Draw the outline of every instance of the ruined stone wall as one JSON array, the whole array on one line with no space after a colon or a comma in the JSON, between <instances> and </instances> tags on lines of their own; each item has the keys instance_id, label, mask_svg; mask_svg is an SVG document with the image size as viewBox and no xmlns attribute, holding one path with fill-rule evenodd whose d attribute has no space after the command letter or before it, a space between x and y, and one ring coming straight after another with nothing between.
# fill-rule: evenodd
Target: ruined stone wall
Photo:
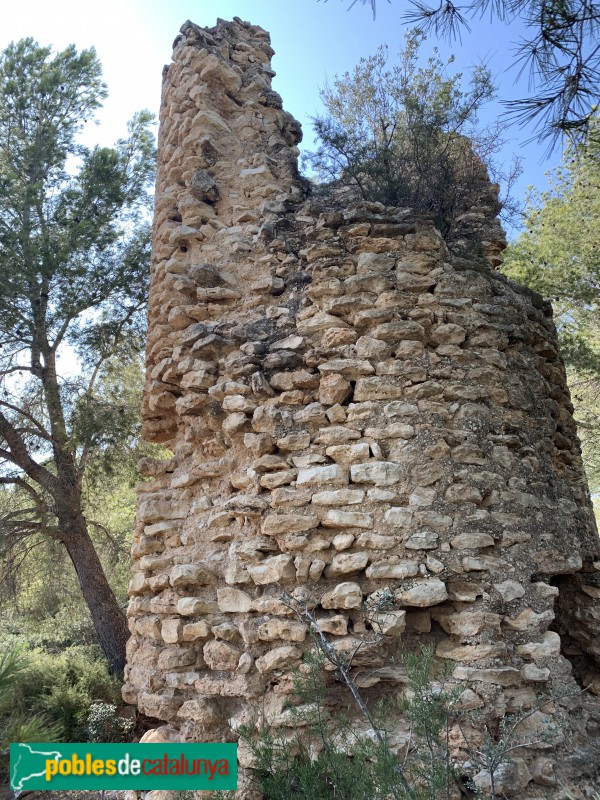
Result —
<instances>
[{"instance_id":1,"label":"ruined stone wall","mask_svg":"<svg viewBox=\"0 0 600 800\"><path fill-rule=\"evenodd\" d=\"M403 688L406 673L391 661L396 643L409 652L424 642L455 664L452 681L463 688L462 707L478 709L491 720L541 705L523 724L532 746L519 751L501 774L506 796L543 799L561 788L592 786L600 756L600 714L593 696L579 693L583 680L598 692L600 552L549 304L494 272L503 238L494 216L497 195L490 186L458 223L466 237L478 232L486 258L463 259L451 254L429 218L406 210L356 203L339 210L309 197L295 167L300 130L271 88L270 41L265 31L236 19L206 31L186 22L164 77L144 408L144 436L169 448L173 457L143 462L129 614L131 631L124 698L164 724L152 735L168 740L231 741L240 722L251 722L259 704L283 731L295 722L283 706L292 691L291 671L310 644L304 628L280 598L283 589L299 598L310 592L322 630L340 652L350 652L368 627L360 606L386 589L396 604L378 620L387 637L360 655L370 666L367 697ZM395 741L400 749L409 732L400 718ZM456 760L470 760L455 731ZM240 798L252 795L243 781Z\"/></svg>"}]
</instances>

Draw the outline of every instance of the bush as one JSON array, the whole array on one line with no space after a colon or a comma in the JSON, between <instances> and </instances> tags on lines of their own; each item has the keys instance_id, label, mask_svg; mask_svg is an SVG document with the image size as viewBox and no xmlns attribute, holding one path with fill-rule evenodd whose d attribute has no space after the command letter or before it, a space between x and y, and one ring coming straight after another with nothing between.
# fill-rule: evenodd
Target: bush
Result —
<instances>
[{"instance_id":1,"label":"bush","mask_svg":"<svg viewBox=\"0 0 600 800\"><path fill-rule=\"evenodd\" d=\"M135 724L130 720L117 717L117 706L108 703L96 702L90 706L87 722L87 738L89 742L110 743L117 743L129 741L129 737Z\"/></svg>"},{"instance_id":2,"label":"bush","mask_svg":"<svg viewBox=\"0 0 600 800\"><path fill-rule=\"evenodd\" d=\"M408 33L397 63L388 66L388 50L384 45L372 56L361 59L354 71L335 78L333 86L320 91L327 114L312 119L319 141L319 148L305 157L319 181L332 182L331 188L342 185L364 200L433 213L437 227L448 240L452 238L453 222L477 202L482 188L488 185L487 168L509 188L520 167L513 165L512 174L504 175L496 167L493 158L503 144L499 128L483 130L477 124L478 111L495 93L490 71L482 66L474 68L469 87L463 87L461 74L449 75L435 48L425 66L419 66L419 49L424 37L419 30Z\"/></svg>"},{"instance_id":3,"label":"bush","mask_svg":"<svg viewBox=\"0 0 600 800\"><path fill-rule=\"evenodd\" d=\"M62 727L59 723L50 721L42 715L29 713L21 706L14 704L15 689L26 674L30 662L26 654L13 645L5 650L0 659L0 783L8 779L8 759L10 743L22 741L35 742L47 742L60 741L62 737Z\"/></svg>"},{"instance_id":4,"label":"bush","mask_svg":"<svg viewBox=\"0 0 600 800\"><path fill-rule=\"evenodd\" d=\"M120 699L120 684L117 678L110 676L105 662L94 658L95 649L83 647L72 647L57 656L40 650L34 651L21 658L21 667L12 678L3 713L0 705L0 719L18 711L26 718L42 714L48 725L61 732L61 737L68 741L80 741L88 735L86 725L90 708L95 701L115 703Z\"/></svg>"}]
</instances>

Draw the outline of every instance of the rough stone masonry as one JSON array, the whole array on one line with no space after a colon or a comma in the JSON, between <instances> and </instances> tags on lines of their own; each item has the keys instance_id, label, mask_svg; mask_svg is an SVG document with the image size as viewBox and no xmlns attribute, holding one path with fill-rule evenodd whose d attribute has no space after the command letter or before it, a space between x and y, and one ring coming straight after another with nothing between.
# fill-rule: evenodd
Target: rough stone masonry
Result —
<instances>
[{"instance_id":1,"label":"rough stone masonry","mask_svg":"<svg viewBox=\"0 0 600 800\"><path fill-rule=\"evenodd\" d=\"M205 30L187 21L175 42L172 63L164 71L144 404L144 438L164 445L173 457L142 462L129 615L131 632L124 699L160 722L149 738L156 741L232 741L241 722L251 723L260 707L278 730L291 729L297 720L285 709L293 691L291 672L311 644L303 626L280 598L283 589L299 598L309 593L322 629L339 652L350 652L367 627L361 605L383 591L394 596L395 606L380 621L387 636L360 656L368 667L367 698L405 689L406 675L390 658L394 642L409 652L425 642L455 665L451 682L462 687L462 709L478 709L490 721L529 711L521 732L529 746L514 751L498 771L496 791L518 798L585 797L597 778L600 759L600 639L600 551L550 305L495 271L505 239L496 220L498 188L474 180L471 207L456 219L455 242L479 241L479 254L467 259L448 247L428 216L375 203L326 201L311 195L296 169L301 126L283 109L280 96L271 89L271 45L267 32L237 18ZM469 764L468 747L458 729L451 731L455 759L484 789L489 778ZM401 753L409 732L400 718L393 743ZM243 768L239 798L255 796ZM481 731L465 722L473 746ZM241 767L250 767L249 754L240 747Z\"/></svg>"}]
</instances>

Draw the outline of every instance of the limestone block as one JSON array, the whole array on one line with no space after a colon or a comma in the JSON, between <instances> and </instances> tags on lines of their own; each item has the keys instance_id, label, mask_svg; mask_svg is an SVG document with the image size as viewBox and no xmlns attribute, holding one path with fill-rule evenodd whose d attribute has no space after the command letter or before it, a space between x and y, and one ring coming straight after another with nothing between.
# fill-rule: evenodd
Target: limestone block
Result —
<instances>
[{"instance_id":1,"label":"limestone block","mask_svg":"<svg viewBox=\"0 0 600 800\"><path fill-rule=\"evenodd\" d=\"M392 526L404 528L409 527L412 521L413 516L413 512L410 508L402 507L391 507L386 511L384 516L385 522Z\"/></svg>"},{"instance_id":2,"label":"limestone block","mask_svg":"<svg viewBox=\"0 0 600 800\"><path fill-rule=\"evenodd\" d=\"M163 620L161 628L162 637L165 642L169 644L174 644L182 639L183 625L182 620L176 618Z\"/></svg>"},{"instance_id":3,"label":"limestone block","mask_svg":"<svg viewBox=\"0 0 600 800\"><path fill-rule=\"evenodd\" d=\"M347 628L348 622L346 617L342 615L335 615L330 617L320 618L318 620L319 629L324 633L328 633L339 636L345 636L347 633Z\"/></svg>"},{"instance_id":4,"label":"limestone block","mask_svg":"<svg viewBox=\"0 0 600 800\"><path fill-rule=\"evenodd\" d=\"M554 619L555 615L553 611L549 610L539 613L537 613L530 608L526 608L516 616L512 618L507 616L503 618L503 624L512 630L525 631L533 629L537 627L546 627Z\"/></svg>"},{"instance_id":5,"label":"limestone block","mask_svg":"<svg viewBox=\"0 0 600 800\"><path fill-rule=\"evenodd\" d=\"M407 549L418 550L436 549L438 546L439 535L437 533L430 531L421 531L412 535L406 540L404 544Z\"/></svg>"},{"instance_id":6,"label":"limestone block","mask_svg":"<svg viewBox=\"0 0 600 800\"><path fill-rule=\"evenodd\" d=\"M476 557L465 557L461 559L461 563L462 567L465 572L478 571L489 571L500 570L508 566L508 561L492 556L481 555Z\"/></svg>"},{"instance_id":7,"label":"limestone block","mask_svg":"<svg viewBox=\"0 0 600 800\"><path fill-rule=\"evenodd\" d=\"M258 433L263 433L275 435L282 420L281 412L277 409L271 406L266 406L262 405L257 407L253 413L252 422L251 422L253 430Z\"/></svg>"},{"instance_id":8,"label":"limestone block","mask_svg":"<svg viewBox=\"0 0 600 800\"><path fill-rule=\"evenodd\" d=\"M399 605L422 607L427 607L435 605L448 599L448 595L445 583L438 578L430 578L412 582L409 588L397 590L394 594Z\"/></svg>"},{"instance_id":9,"label":"limestone block","mask_svg":"<svg viewBox=\"0 0 600 800\"><path fill-rule=\"evenodd\" d=\"M146 617L140 617L135 620L135 630L139 635L148 637L157 641L161 641L162 637L160 618L156 616L148 616Z\"/></svg>"},{"instance_id":10,"label":"limestone block","mask_svg":"<svg viewBox=\"0 0 600 800\"><path fill-rule=\"evenodd\" d=\"M325 312L317 312L314 316L301 320L297 321L297 331L300 336L307 336L325 331L329 329L343 329L351 327L338 317L329 314Z\"/></svg>"},{"instance_id":11,"label":"limestone block","mask_svg":"<svg viewBox=\"0 0 600 800\"><path fill-rule=\"evenodd\" d=\"M177 717L194 721L203 727L214 727L220 724L221 720L214 706L208 698L195 698L184 702L177 712Z\"/></svg>"},{"instance_id":12,"label":"limestone block","mask_svg":"<svg viewBox=\"0 0 600 800\"><path fill-rule=\"evenodd\" d=\"M322 375L338 375L346 379L355 380L362 376L374 375L375 369L370 361L358 359L334 359L320 364L318 368Z\"/></svg>"},{"instance_id":13,"label":"limestone block","mask_svg":"<svg viewBox=\"0 0 600 800\"><path fill-rule=\"evenodd\" d=\"M544 757L537 757L530 766L531 773L535 784L547 787L555 787L557 784L557 780L554 771L554 763L550 758Z\"/></svg>"},{"instance_id":14,"label":"limestone block","mask_svg":"<svg viewBox=\"0 0 600 800\"><path fill-rule=\"evenodd\" d=\"M147 714L149 716L167 721L173 719L182 703L182 698L178 698L165 692L161 694L155 694L143 692L138 695L138 707L141 713Z\"/></svg>"},{"instance_id":15,"label":"limestone block","mask_svg":"<svg viewBox=\"0 0 600 800\"><path fill-rule=\"evenodd\" d=\"M520 671L520 674L524 681L528 681L531 683L545 683L550 677L550 670L546 667L538 667L534 664L523 664Z\"/></svg>"},{"instance_id":16,"label":"limestone block","mask_svg":"<svg viewBox=\"0 0 600 800\"><path fill-rule=\"evenodd\" d=\"M261 532L268 536L276 536L281 534L307 531L319 526L319 519L316 515L308 514L271 514L265 518L261 526Z\"/></svg>"},{"instance_id":17,"label":"limestone block","mask_svg":"<svg viewBox=\"0 0 600 800\"><path fill-rule=\"evenodd\" d=\"M338 403L342 403L348 399L352 393L352 385L341 375L325 375L321 380L319 384L319 401L324 405L332 406Z\"/></svg>"},{"instance_id":18,"label":"limestone block","mask_svg":"<svg viewBox=\"0 0 600 800\"><path fill-rule=\"evenodd\" d=\"M204 565L200 564L181 564L173 567L170 573L169 582L174 587L215 584L216 580L214 572Z\"/></svg>"},{"instance_id":19,"label":"limestone block","mask_svg":"<svg viewBox=\"0 0 600 800\"><path fill-rule=\"evenodd\" d=\"M512 760L501 763L496 769L494 773L494 788L497 794L505 796L509 798L514 797L521 797L528 784L533 780L533 777L528 769L525 761L520 758L513 758ZM489 770L482 770L471 779L476 787L483 792L489 793L492 787L490 774Z\"/></svg>"},{"instance_id":20,"label":"limestone block","mask_svg":"<svg viewBox=\"0 0 600 800\"><path fill-rule=\"evenodd\" d=\"M240 655L240 650L227 642L220 640L216 641L214 640L206 643L203 649L203 656L205 661L209 668L215 671L225 670L226 671L234 671L237 667Z\"/></svg>"},{"instance_id":21,"label":"limestone block","mask_svg":"<svg viewBox=\"0 0 600 800\"><path fill-rule=\"evenodd\" d=\"M366 441L361 443L346 445L333 445L326 448L326 455L339 463L348 465L363 462L370 458L370 447Z\"/></svg>"},{"instance_id":22,"label":"limestone block","mask_svg":"<svg viewBox=\"0 0 600 800\"><path fill-rule=\"evenodd\" d=\"M268 558L258 564L252 565L248 565L248 572L256 585L264 585L272 583L286 582L295 579L295 569L293 563L293 559L291 555L284 554Z\"/></svg>"},{"instance_id":23,"label":"limestone block","mask_svg":"<svg viewBox=\"0 0 600 800\"><path fill-rule=\"evenodd\" d=\"M302 651L297 647L290 645L276 648L256 660L256 666L259 672L263 674L291 666L294 662L298 661L302 655Z\"/></svg>"},{"instance_id":24,"label":"limestone block","mask_svg":"<svg viewBox=\"0 0 600 800\"><path fill-rule=\"evenodd\" d=\"M437 482L447 474L447 467L443 464L433 461L428 464L417 464L411 471L411 476L418 486L429 486L433 483Z\"/></svg>"},{"instance_id":25,"label":"limestone block","mask_svg":"<svg viewBox=\"0 0 600 800\"><path fill-rule=\"evenodd\" d=\"M344 609L359 608L362 602L362 592L359 584L351 582L345 582L338 585L330 591L325 593L321 600L322 607L326 609Z\"/></svg>"},{"instance_id":26,"label":"limestone block","mask_svg":"<svg viewBox=\"0 0 600 800\"><path fill-rule=\"evenodd\" d=\"M503 583L494 584L494 588L498 591L504 601L509 602L520 598L525 595L525 589L519 582L509 579L502 582Z\"/></svg>"},{"instance_id":27,"label":"limestone block","mask_svg":"<svg viewBox=\"0 0 600 800\"><path fill-rule=\"evenodd\" d=\"M311 502L316 505L331 506L337 506L352 505L360 503L364 500L364 490L341 489L321 492L313 494Z\"/></svg>"},{"instance_id":28,"label":"limestone block","mask_svg":"<svg viewBox=\"0 0 600 800\"><path fill-rule=\"evenodd\" d=\"M397 546L398 542L397 537L383 535L373 532L364 532L359 535L356 541L357 541L358 546L374 550L390 550ZM336 536L333 541L334 548L336 545L336 540L340 537Z\"/></svg>"},{"instance_id":29,"label":"limestone block","mask_svg":"<svg viewBox=\"0 0 600 800\"><path fill-rule=\"evenodd\" d=\"M229 586L217 587L217 604L220 611L230 613L246 613L250 611L252 607L252 599L250 595L243 591Z\"/></svg>"},{"instance_id":30,"label":"limestone block","mask_svg":"<svg viewBox=\"0 0 600 800\"><path fill-rule=\"evenodd\" d=\"M263 487L271 490L283 486L291 484L297 477L297 470L282 470L269 474L263 475L260 479L260 485Z\"/></svg>"},{"instance_id":31,"label":"limestone block","mask_svg":"<svg viewBox=\"0 0 600 800\"><path fill-rule=\"evenodd\" d=\"M339 553L334 556L332 562L325 570L325 577L332 578L361 571L366 568L369 558L368 552L357 552L355 553Z\"/></svg>"},{"instance_id":32,"label":"limestone block","mask_svg":"<svg viewBox=\"0 0 600 800\"><path fill-rule=\"evenodd\" d=\"M369 618L374 631L384 635L398 635L405 631L406 625L406 610L389 610L373 613Z\"/></svg>"},{"instance_id":33,"label":"limestone block","mask_svg":"<svg viewBox=\"0 0 600 800\"><path fill-rule=\"evenodd\" d=\"M485 703L481 696L472 690L470 689L466 689L458 696L457 706L459 710L467 711L485 707Z\"/></svg>"},{"instance_id":34,"label":"limestone block","mask_svg":"<svg viewBox=\"0 0 600 800\"><path fill-rule=\"evenodd\" d=\"M441 610L435 610L431 612L433 618L440 623L441 627L448 633L458 637L459 639L474 636L487 629L493 629L500 633L500 615L490 612L478 610L468 611L467 610L454 613L450 612L442 613Z\"/></svg>"},{"instance_id":35,"label":"limestone block","mask_svg":"<svg viewBox=\"0 0 600 800\"><path fill-rule=\"evenodd\" d=\"M357 483L369 483L378 486L389 486L394 484L401 480L403 472L402 467L398 464L392 462L380 461L374 461L365 463L352 465L350 469L350 474L352 482Z\"/></svg>"},{"instance_id":36,"label":"limestone block","mask_svg":"<svg viewBox=\"0 0 600 800\"><path fill-rule=\"evenodd\" d=\"M315 443L325 445L341 445L361 438L360 432L354 429L341 426L331 426L324 429L320 430L315 438Z\"/></svg>"},{"instance_id":37,"label":"limestone block","mask_svg":"<svg viewBox=\"0 0 600 800\"><path fill-rule=\"evenodd\" d=\"M147 499L138 504L137 516L140 521L147 525L151 523L168 520L186 519L188 511L184 504L176 506L168 501L157 497Z\"/></svg>"},{"instance_id":38,"label":"limestone block","mask_svg":"<svg viewBox=\"0 0 600 800\"><path fill-rule=\"evenodd\" d=\"M520 671L512 667L502 667L487 669L481 669L459 666L453 672L453 678L457 680L463 680L488 683L505 687L519 685L521 681Z\"/></svg>"},{"instance_id":39,"label":"limestone block","mask_svg":"<svg viewBox=\"0 0 600 800\"><path fill-rule=\"evenodd\" d=\"M396 384L382 377L372 377L357 379L354 394L354 399L358 402L366 400L392 400L404 397L404 389L402 383Z\"/></svg>"},{"instance_id":40,"label":"limestone block","mask_svg":"<svg viewBox=\"0 0 600 800\"><path fill-rule=\"evenodd\" d=\"M495 540L489 534L474 532L472 533L468 533L460 534L452 538L450 541L451 546L455 549L476 549L494 546Z\"/></svg>"},{"instance_id":41,"label":"limestone block","mask_svg":"<svg viewBox=\"0 0 600 800\"><path fill-rule=\"evenodd\" d=\"M177 613L183 616L191 616L199 614L210 613L217 610L217 605L214 601L209 601L193 597L186 597L178 600L176 608L177 608Z\"/></svg>"},{"instance_id":42,"label":"limestone block","mask_svg":"<svg viewBox=\"0 0 600 800\"><path fill-rule=\"evenodd\" d=\"M373 563L366 569L366 577L373 579L393 579L398 580L407 578L416 577L419 573L419 566L417 562L405 560L396 563L392 563L388 561L382 561Z\"/></svg>"},{"instance_id":43,"label":"limestone block","mask_svg":"<svg viewBox=\"0 0 600 800\"><path fill-rule=\"evenodd\" d=\"M307 431L306 433L291 434L284 437L279 438L276 443L278 448L283 451L295 451L307 449L310 445L310 435Z\"/></svg>"},{"instance_id":44,"label":"limestone block","mask_svg":"<svg viewBox=\"0 0 600 800\"><path fill-rule=\"evenodd\" d=\"M438 345L453 344L458 345L465 341L466 335L466 330L459 325L450 323L439 325L431 332L431 340L434 344Z\"/></svg>"},{"instance_id":45,"label":"limestone block","mask_svg":"<svg viewBox=\"0 0 600 800\"><path fill-rule=\"evenodd\" d=\"M465 484L458 483L450 486L446 491L444 496L447 501L454 503L473 503L478 504L482 501L483 497L479 489L473 486Z\"/></svg>"},{"instance_id":46,"label":"limestone block","mask_svg":"<svg viewBox=\"0 0 600 800\"><path fill-rule=\"evenodd\" d=\"M353 511L342 511L337 509L328 511L321 517L321 523L324 527L337 528L349 528L353 527L367 529L372 529L374 525L374 518L372 514L363 512Z\"/></svg>"},{"instance_id":47,"label":"limestone block","mask_svg":"<svg viewBox=\"0 0 600 800\"><path fill-rule=\"evenodd\" d=\"M441 640L436 647L436 655L441 658L466 663L497 657L503 654L505 647L501 644L459 644L450 640Z\"/></svg>"},{"instance_id":48,"label":"limestone block","mask_svg":"<svg viewBox=\"0 0 600 800\"><path fill-rule=\"evenodd\" d=\"M517 653L527 658L530 658L535 661L546 658L551 658L560 655L561 643L561 639L558 633L551 631L547 631L544 635L541 642L531 642L517 647Z\"/></svg>"},{"instance_id":49,"label":"limestone block","mask_svg":"<svg viewBox=\"0 0 600 800\"><path fill-rule=\"evenodd\" d=\"M272 619L258 626L258 636L261 641L273 641L279 639L296 642L302 642L306 639L307 629L301 622L296 622L285 619Z\"/></svg>"},{"instance_id":50,"label":"limestone block","mask_svg":"<svg viewBox=\"0 0 600 800\"><path fill-rule=\"evenodd\" d=\"M348 472L347 468L337 464L318 467L313 467L305 469L301 469L298 474L297 481L297 486L309 486L326 484L342 486L348 484Z\"/></svg>"},{"instance_id":51,"label":"limestone block","mask_svg":"<svg viewBox=\"0 0 600 800\"><path fill-rule=\"evenodd\" d=\"M182 638L183 642L191 642L208 638L210 634L210 627L206 621L203 620L195 623L188 623L183 625Z\"/></svg>"},{"instance_id":52,"label":"limestone block","mask_svg":"<svg viewBox=\"0 0 600 800\"><path fill-rule=\"evenodd\" d=\"M425 331L422 325L414 321L408 320L394 320L394 321L376 326L371 332L371 336L376 339L380 339L389 344L397 344L402 341L423 341L425 338Z\"/></svg>"},{"instance_id":53,"label":"limestone block","mask_svg":"<svg viewBox=\"0 0 600 800\"><path fill-rule=\"evenodd\" d=\"M158 669L166 671L172 669L191 665L196 663L197 659L197 653L193 648L187 647L177 647L163 650L160 654L158 660Z\"/></svg>"},{"instance_id":54,"label":"limestone block","mask_svg":"<svg viewBox=\"0 0 600 800\"><path fill-rule=\"evenodd\" d=\"M369 252L358 255L357 266L357 271L359 274L364 273L378 273L385 274L391 272L395 266L395 257L386 253L380 253Z\"/></svg>"},{"instance_id":55,"label":"limestone block","mask_svg":"<svg viewBox=\"0 0 600 800\"><path fill-rule=\"evenodd\" d=\"M369 336L360 336L356 342L355 349L358 356L362 359L367 359L371 358L379 361L390 356L391 349L386 343L380 339Z\"/></svg>"}]
</instances>

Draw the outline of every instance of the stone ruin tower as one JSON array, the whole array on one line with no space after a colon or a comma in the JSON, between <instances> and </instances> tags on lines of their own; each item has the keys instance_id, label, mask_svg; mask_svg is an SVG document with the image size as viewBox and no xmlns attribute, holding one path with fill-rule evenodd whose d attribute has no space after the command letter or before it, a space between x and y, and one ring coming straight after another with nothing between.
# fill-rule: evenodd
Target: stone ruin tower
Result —
<instances>
[{"instance_id":1,"label":"stone ruin tower","mask_svg":"<svg viewBox=\"0 0 600 800\"><path fill-rule=\"evenodd\" d=\"M322 629L338 651L349 652L368 627L361 605L383 590L394 596L395 606L380 619L385 640L361 653L361 670L368 666L367 699L404 689L407 675L389 656L395 643L408 653L424 642L454 665L451 683L462 687L461 707L476 709L493 724L504 716L530 710L522 731L530 746L514 751L496 776L498 792L521 798L564 797L565 788L588 797L600 764L600 675L600 552L550 305L494 271L504 239L496 221L497 193L488 183L474 190L473 207L456 221L466 238L478 234L486 259L453 255L427 216L366 202L334 207L310 196L296 169L301 130L271 87L271 44L266 31L237 19L204 30L189 22L181 28L163 83L144 408L144 437L169 449L172 458L143 460L129 614L131 633L124 699L159 721L150 738L160 741L233 741L239 723L251 721L259 706L280 731L295 725L285 703L293 697L291 672L311 645L307 631L281 599L283 589L299 598L309 592ZM468 749L453 730L456 761L469 762ZM396 740L400 752L409 733L399 718ZM254 797L243 768L239 798ZM248 754L240 747L241 767L249 766Z\"/></svg>"}]
</instances>

